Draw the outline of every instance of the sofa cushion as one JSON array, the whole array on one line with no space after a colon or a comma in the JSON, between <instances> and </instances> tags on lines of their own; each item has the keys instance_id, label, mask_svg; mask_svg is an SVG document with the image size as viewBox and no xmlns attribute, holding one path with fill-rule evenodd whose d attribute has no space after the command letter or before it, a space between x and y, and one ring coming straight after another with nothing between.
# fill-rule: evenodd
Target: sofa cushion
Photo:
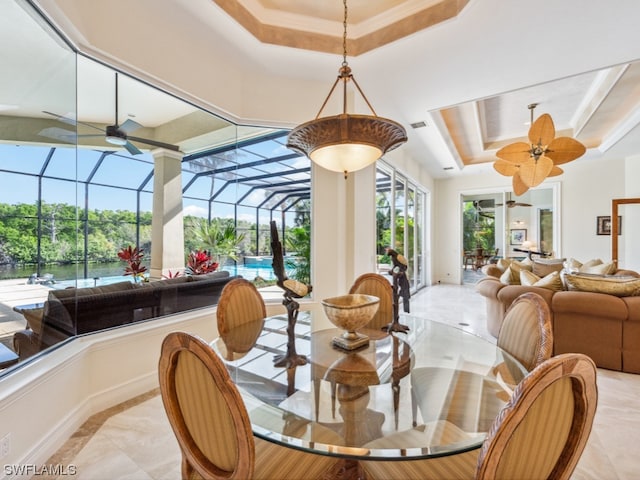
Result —
<instances>
[{"instance_id":1,"label":"sofa cushion","mask_svg":"<svg viewBox=\"0 0 640 480\"><path fill-rule=\"evenodd\" d=\"M640 295L640 279L635 277L629 277L613 275L614 276L607 276L583 274L571 274L565 273L564 278L568 290L581 291L608 294L618 297L622 297Z\"/></svg>"},{"instance_id":2,"label":"sofa cushion","mask_svg":"<svg viewBox=\"0 0 640 480\"><path fill-rule=\"evenodd\" d=\"M201 275L191 275L192 281L203 281L222 278L227 278L231 275L230 274L229 272L224 270L214 272L210 273Z\"/></svg>"},{"instance_id":3,"label":"sofa cushion","mask_svg":"<svg viewBox=\"0 0 640 480\"><path fill-rule=\"evenodd\" d=\"M60 300L73 297L77 297L105 293L110 293L128 290L135 288L134 283L127 281L123 281L97 287L76 288L56 289L50 290L48 298L51 300Z\"/></svg>"},{"instance_id":4,"label":"sofa cushion","mask_svg":"<svg viewBox=\"0 0 640 480\"><path fill-rule=\"evenodd\" d=\"M543 277L542 278L532 272L522 270L520 273L520 283L524 286L535 286L549 289L555 291L561 291L564 289L562 280L559 271L554 271Z\"/></svg>"}]
</instances>

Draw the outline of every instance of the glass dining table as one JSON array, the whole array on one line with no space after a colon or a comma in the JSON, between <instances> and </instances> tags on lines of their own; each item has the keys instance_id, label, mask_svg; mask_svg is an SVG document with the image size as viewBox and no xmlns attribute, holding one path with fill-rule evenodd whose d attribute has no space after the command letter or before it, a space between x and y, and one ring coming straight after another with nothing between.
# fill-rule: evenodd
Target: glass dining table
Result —
<instances>
[{"instance_id":1,"label":"glass dining table","mask_svg":"<svg viewBox=\"0 0 640 480\"><path fill-rule=\"evenodd\" d=\"M492 343L462 329L418 316L402 315L399 320L410 328L406 334L363 329L359 331L369 336L369 345L355 351L346 351L333 345L332 338L343 333L335 328L313 330L312 325L328 325L323 313L320 309L300 312L295 328L297 353L307 356L307 364L288 369L274 366L274 357L285 353L287 342L287 316L278 315L234 328L212 342L212 347L224 361L246 404L255 436L288 447L324 455L332 455L352 460L386 460L421 459L466 452L480 447L494 419L509 398L512 390L527 372L515 359Z\"/></svg>"}]
</instances>

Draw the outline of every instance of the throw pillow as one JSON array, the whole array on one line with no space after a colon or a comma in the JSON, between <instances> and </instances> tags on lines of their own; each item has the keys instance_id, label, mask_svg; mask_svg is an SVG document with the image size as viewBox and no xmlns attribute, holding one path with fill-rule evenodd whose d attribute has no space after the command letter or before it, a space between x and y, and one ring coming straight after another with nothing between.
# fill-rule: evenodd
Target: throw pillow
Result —
<instances>
[{"instance_id":1,"label":"throw pillow","mask_svg":"<svg viewBox=\"0 0 640 480\"><path fill-rule=\"evenodd\" d=\"M563 291L563 283L559 272L555 271L543 277L542 278L531 272L524 270L520 272L520 281L521 285L545 288L555 291Z\"/></svg>"},{"instance_id":2,"label":"throw pillow","mask_svg":"<svg viewBox=\"0 0 640 480\"><path fill-rule=\"evenodd\" d=\"M593 267L599 265L600 265L604 262L600 259L592 259L580 265L580 269Z\"/></svg>"},{"instance_id":3,"label":"throw pillow","mask_svg":"<svg viewBox=\"0 0 640 480\"><path fill-rule=\"evenodd\" d=\"M573 258L570 258L564 263L565 271L570 272L577 272L582 265L582 263Z\"/></svg>"},{"instance_id":4,"label":"throw pillow","mask_svg":"<svg viewBox=\"0 0 640 480\"><path fill-rule=\"evenodd\" d=\"M527 257L517 263L519 263L522 265L531 266L533 265L533 261L528 257Z\"/></svg>"},{"instance_id":5,"label":"throw pillow","mask_svg":"<svg viewBox=\"0 0 640 480\"><path fill-rule=\"evenodd\" d=\"M604 276L580 274L565 274L564 277L568 290L592 292L612 295L620 297L640 295L640 278L615 276Z\"/></svg>"},{"instance_id":6,"label":"throw pillow","mask_svg":"<svg viewBox=\"0 0 640 480\"><path fill-rule=\"evenodd\" d=\"M515 261L515 260L511 262L510 269L515 270L518 275L518 280L519 278L519 272L523 270L530 271L532 271L533 266L532 263L527 263L524 261Z\"/></svg>"},{"instance_id":7,"label":"throw pillow","mask_svg":"<svg viewBox=\"0 0 640 480\"><path fill-rule=\"evenodd\" d=\"M519 271L516 271L509 266L500 277L500 282L506 285L520 285L520 275Z\"/></svg>"},{"instance_id":8,"label":"throw pillow","mask_svg":"<svg viewBox=\"0 0 640 480\"><path fill-rule=\"evenodd\" d=\"M598 274L603 275L607 275L615 273L616 267L612 261L608 263L602 263L594 265L588 266L583 265L579 270L580 273Z\"/></svg>"},{"instance_id":9,"label":"throw pillow","mask_svg":"<svg viewBox=\"0 0 640 480\"><path fill-rule=\"evenodd\" d=\"M511 262L511 260L505 259L499 259L496 265L502 272L505 272L508 267L510 266Z\"/></svg>"},{"instance_id":10,"label":"throw pillow","mask_svg":"<svg viewBox=\"0 0 640 480\"><path fill-rule=\"evenodd\" d=\"M565 259L535 259L533 265L532 272L541 278L546 276L553 272L560 272L564 267Z\"/></svg>"}]
</instances>

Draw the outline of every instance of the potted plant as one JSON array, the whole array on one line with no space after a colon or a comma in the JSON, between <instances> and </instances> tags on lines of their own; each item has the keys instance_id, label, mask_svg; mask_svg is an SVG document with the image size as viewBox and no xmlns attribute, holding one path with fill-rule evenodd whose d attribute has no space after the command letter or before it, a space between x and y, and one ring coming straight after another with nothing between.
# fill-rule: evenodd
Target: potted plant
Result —
<instances>
[{"instance_id":1,"label":"potted plant","mask_svg":"<svg viewBox=\"0 0 640 480\"><path fill-rule=\"evenodd\" d=\"M144 250L130 245L127 247L123 247L117 254L119 258L127 263L124 273L125 277L131 275L136 283L141 279L145 279L144 274L148 269L141 263L144 256Z\"/></svg>"},{"instance_id":2,"label":"potted plant","mask_svg":"<svg viewBox=\"0 0 640 480\"><path fill-rule=\"evenodd\" d=\"M187 266L184 273L191 275L201 275L214 272L218 269L219 263L215 261L210 254L210 253L204 250L198 250L189 254L187 260Z\"/></svg>"}]
</instances>

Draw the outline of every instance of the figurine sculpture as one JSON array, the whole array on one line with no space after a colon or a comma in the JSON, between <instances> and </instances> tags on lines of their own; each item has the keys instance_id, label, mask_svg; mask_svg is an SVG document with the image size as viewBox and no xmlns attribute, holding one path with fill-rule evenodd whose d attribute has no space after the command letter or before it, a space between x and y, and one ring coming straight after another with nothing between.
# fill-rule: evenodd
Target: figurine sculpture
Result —
<instances>
[{"instance_id":1,"label":"figurine sculpture","mask_svg":"<svg viewBox=\"0 0 640 480\"><path fill-rule=\"evenodd\" d=\"M283 250L278 234L276 223L272 220L271 225L271 246L273 258L272 263L272 267L277 280L277 285L284 290L284 295L283 304L287 310L288 321L287 326L287 332L288 338L286 354L278 355L274 358L274 365L277 367L293 368L299 365L304 365L308 362L306 356L297 354L295 344L295 326L299 311L299 304L295 299L304 297L311 292L312 286L287 277L285 269Z\"/></svg>"},{"instance_id":2,"label":"figurine sculpture","mask_svg":"<svg viewBox=\"0 0 640 480\"><path fill-rule=\"evenodd\" d=\"M393 278L393 322L381 328L389 333L394 332L400 332L405 333L409 330L408 326L399 323L399 301L401 296L403 300L403 306L404 312L409 313L410 309L410 284L406 273L408 266L408 262L405 257L399 254L391 248L387 248L386 253L391 257L393 266L389 273Z\"/></svg>"}]
</instances>

